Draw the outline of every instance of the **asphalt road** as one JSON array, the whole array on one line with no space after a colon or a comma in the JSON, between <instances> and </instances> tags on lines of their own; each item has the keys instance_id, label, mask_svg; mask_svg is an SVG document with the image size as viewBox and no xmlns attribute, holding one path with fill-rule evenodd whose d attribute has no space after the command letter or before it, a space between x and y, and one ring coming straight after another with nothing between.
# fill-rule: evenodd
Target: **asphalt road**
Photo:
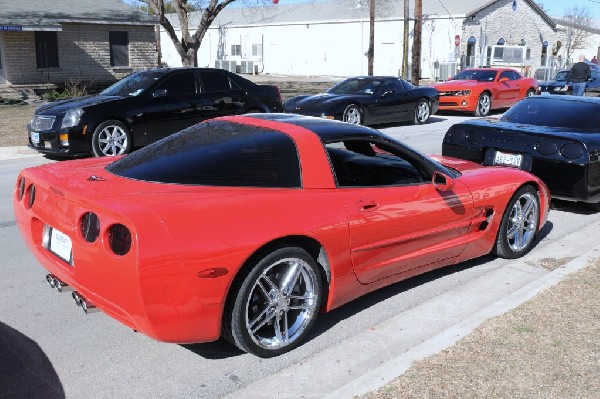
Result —
<instances>
[{"instance_id":1,"label":"asphalt road","mask_svg":"<svg viewBox=\"0 0 600 399\"><path fill-rule=\"evenodd\" d=\"M600 214L592 214L584 207L562 202L555 203L537 246L523 259L510 261L487 257L430 273L392 286L366 296L320 317L308 341L292 352L274 359L260 359L240 352L223 342L191 345L163 344L136 333L101 313L86 315L76 306L68 293L59 294L46 285L44 270L27 250L15 225L12 209L12 193L18 172L23 168L49 161L41 157L0 161L0 194L4 199L0 204L0 385L0 397L21 398L124 398L141 397L162 398L185 397L202 398L287 397L294 398L343 397L343 388L362 375L433 338L512 293L549 274L541 265L551 261L564 262L586 252L590 247L589 236L597 236ZM427 153L440 153L442 135L451 124L463 120L464 116L435 115L426 126L405 125L380 127L386 132Z\"/></svg>"}]
</instances>

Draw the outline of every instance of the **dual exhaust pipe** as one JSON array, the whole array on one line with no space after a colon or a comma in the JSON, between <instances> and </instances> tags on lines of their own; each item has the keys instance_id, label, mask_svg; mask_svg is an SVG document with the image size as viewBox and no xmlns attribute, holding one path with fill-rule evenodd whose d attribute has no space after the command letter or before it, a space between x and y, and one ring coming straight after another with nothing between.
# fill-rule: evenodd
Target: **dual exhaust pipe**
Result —
<instances>
[{"instance_id":1,"label":"dual exhaust pipe","mask_svg":"<svg viewBox=\"0 0 600 399\"><path fill-rule=\"evenodd\" d=\"M73 288L66 283L62 281L52 274L48 274L46 277L46 281L47 281L50 287L55 289L59 292L63 292L72 291L71 295L73 299L78 307L82 308L83 312L87 314L92 313L99 311L99 309L92 303L76 291L73 291Z\"/></svg>"}]
</instances>

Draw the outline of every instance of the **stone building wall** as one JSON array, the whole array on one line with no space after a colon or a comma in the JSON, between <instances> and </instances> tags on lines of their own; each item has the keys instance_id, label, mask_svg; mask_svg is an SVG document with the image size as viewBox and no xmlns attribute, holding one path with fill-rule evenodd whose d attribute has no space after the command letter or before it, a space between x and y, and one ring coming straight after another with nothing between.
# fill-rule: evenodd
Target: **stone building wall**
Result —
<instances>
[{"instance_id":1,"label":"stone building wall","mask_svg":"<svg viewBox=\"0 0 600 399\"><path fill-rule=\"evenodd\" d=\"M61 85L70 81L79 83L88 87L100 87L105 86L128 74L133 71L157 66L157 56L155 30L153 26L137 25L109 25L69 24L65 23L57 34L59 51L58 58L59 67L53 68L37 68L35 46L35 33L30 31L3 33L4 49L4 66L7 83L14 85L40 84L49 83ZM112 67L110 64L109 31L128 31L129 47L129 67Z\"/></svg>"},{"instance_id":2,"label":"stone building wall","mask_svg":"<svg viewBox=\"0 0 600 399\"><path fill-rule=\"evenodd\" d=\"M547 56L552 57L552 47L562 36L526 1L518 0L516 10L512 10L513 0L500 0L481 10L472 17L467 19L463 25L463 30L461 48L461 54L466 54L468 38L472 36L477 40L475 47L475 54L479 56L483 38L487 36L487 45L495 45L501 37L505 40L505 45L520 45L522 38L530 50L530 57L527 70L534 70L542 64L542 50L544 41L548 42ZM561 49L556 55L564 56L564 49Z\"/></svg>"}]
</instances>

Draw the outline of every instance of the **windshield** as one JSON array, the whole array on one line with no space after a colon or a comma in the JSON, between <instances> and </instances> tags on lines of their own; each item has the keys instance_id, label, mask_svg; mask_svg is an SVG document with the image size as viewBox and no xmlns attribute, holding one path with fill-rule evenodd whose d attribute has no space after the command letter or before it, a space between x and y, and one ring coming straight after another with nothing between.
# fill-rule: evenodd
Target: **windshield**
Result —
<instances>
[{"instance_id":1,"label":"windshield","mask_svg":"<svg viewBox=\"0 0 600 399\"><path fill-rule=\"evenodd\" d=\"M562 99L546 98L556 96L544 96L522 100L511 108L501 117L500 121L524 124L582 130L592 130L596 132L600 130L600 104L583 101L570 101Z\"/></svg>"},{"instance_id":2,"label":"windshield","mask_svg":"<svg viewBox=\"0 0 600 399\"><path fill-rule=\"evenodd\" d=\"M383 81L371 78L352 78L341 82L329 89L326 93L337 94L371 95L374 94L381 85Z\"/></svg>"},{"instance_id":3,"label":"windshield","mask_svg":"<svg viewBox=\"0 0 600 399\"><path fill-rule=\"evenodd\" d=\"M569 71L561 71L556 74L555 79L557 81L566 81L567 76L568 72Z\"/></svg>"},{"instance_id":4,"label":"windshield","mask_svg":"<svg viewBox=\"0 0 600 399\"><path fill-rule=\"evenodd\" d=\"M490 70L463 70L453 77L452 80L474 80L483 82L485 81L489 82L493 81L497 73L496 71Z\"/></svg>"},{"instance_id":5,"label":"windshield","mask_svg":"<svg viewBox=\"0 0 600 399\"><path fill-rule=\"evenodd\" d=\"M163 72L151 71L144 71L131 74L115 83L100 93L101 95L110 96L136 96L143 92L147 88L151 86L155 82L165 74Z\"/></svg>"}]
</instances>

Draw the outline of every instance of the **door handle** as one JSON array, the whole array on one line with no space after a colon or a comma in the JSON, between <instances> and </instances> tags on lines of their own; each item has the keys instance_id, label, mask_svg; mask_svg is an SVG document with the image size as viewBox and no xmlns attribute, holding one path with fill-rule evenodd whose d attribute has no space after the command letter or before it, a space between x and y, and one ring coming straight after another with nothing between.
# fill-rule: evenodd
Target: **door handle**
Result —
<instances>
[{"instance_id":1,"label":"door handle","mask_svg":"<svg viewBox=\"0 0 600 399\"><path fill-rule=\"evenodd\" d=\"M378 208L378 204L376 201L372 200L359 200L361 201L357 201L357 206L360 212L371 211L373 211Z\"/></svg>"}]
</instances>

